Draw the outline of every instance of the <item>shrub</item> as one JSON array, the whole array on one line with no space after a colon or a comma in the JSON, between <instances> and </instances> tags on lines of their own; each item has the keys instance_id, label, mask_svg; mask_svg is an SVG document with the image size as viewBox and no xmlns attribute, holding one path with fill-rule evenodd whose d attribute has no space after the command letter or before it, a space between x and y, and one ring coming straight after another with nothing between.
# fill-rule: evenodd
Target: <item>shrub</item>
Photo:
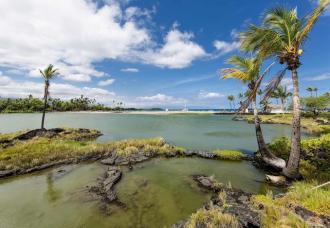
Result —
<instances>
[{"instance_id":1,"label":"shrub","mask_svg":"<svg viewBox=\"0 0 330 228\"><path fill-rule=\"evenodd\" d=\"M288 159L290 151L290 141L288 138L284 137L278 137L280 138L275 138L268 146L271 151L278 157L282 158L286 160Z\"/></svg>"},{"instance_id":2,"label":"shrub","mask_svg":"<svg viewBox=\"0 0 330 228\"><path fill-rule=\"evenodd\" d=\"M322 180L330 177L330 134L326 134L316 138L309 138L301 140L301 154L300 169L301 173L306 179L315 178ZM281 137L273 140L269 145L269 149L277 156L287 160L289 156L290 150L290 140L285 137Z\"/></svg>"}]
</instances>

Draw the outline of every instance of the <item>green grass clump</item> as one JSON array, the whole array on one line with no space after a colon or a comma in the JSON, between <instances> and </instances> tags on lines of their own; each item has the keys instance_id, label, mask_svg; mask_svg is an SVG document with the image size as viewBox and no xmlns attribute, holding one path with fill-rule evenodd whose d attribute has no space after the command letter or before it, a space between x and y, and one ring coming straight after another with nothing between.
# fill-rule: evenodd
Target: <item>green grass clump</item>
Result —
<instances>
[{"instance_id":1,"label":"green grass clump","mask_svg":"<svg viewBox=\"0 0 330 228\"><path fill-rule=\"evenodd\" d=\"M191 215L189 221L185 224L185 228L196 228L200 227L213 228L238 228L239 224L237 220L234 216L221 212L219 209L212 207L209 210L203 209L198 210L197 212Z\"/></svg>"},{"instance_id":2,"label":"green grass clump","mask_svg":"<svg viewBox=\"0 0 330 228\"><path fill-rule=\"evenodd\" d=\"M245 158L245 156L242 152L234 150L216 150L212 152L216 155L216 156L218 159L225 160L239 161Z\"/></svg>"},{"instance_id":3,"label":"green grass clump","mask_svg":"<svg viewBox=\"0 0 330 228\"><path fill-rule=\"evenodd\" d=\"M291 202L293 202L302 206L320 215L329 215L330 213L330 187L326 187L314 189L312 188L316 186L315 182L314 184L303 182L295 182L290 188L289 190L289 194L286 194L283 198L284 203L287 200Z\"/></svg>"},{"instance_id":4,"label":"green grass clump","mask_svg":"<svg viewBox=\"0 0 330 228\"><path fill-rule=\"evenodd\" d=\"M318 123L316 119L312 118L301 117L301 126L307 130L308 132L319 135L324 134L330 133L330 126L328 125L322 125ZM292 114L271 114L269 115L259 115L259 119L260 118L262 123L281 124L291 125L292 123ZM253 117L252 115L250 116L246 116L246 120L250 123L253 123Z\"/></svg>"},{"instance_id":5,"label":"green grass clump","mask_svg":"<svg viewBox=\"0 0 330 228\"><path fill-rule=\"evenodd\" d=\"M294 213L293 208L295 206L301 206L319 215L330 215L330 188L322 188L312 189L317 185L304 182L295 182L289 189L287 193L283 196L278 198L274 198L270 192L266 195L257 195L253 196L251 201L254 206L258 207L259 205L263 205L262 215L261 220L263 227L308 227L305 221L300 217Z\"/></svg>"}]
</instances>

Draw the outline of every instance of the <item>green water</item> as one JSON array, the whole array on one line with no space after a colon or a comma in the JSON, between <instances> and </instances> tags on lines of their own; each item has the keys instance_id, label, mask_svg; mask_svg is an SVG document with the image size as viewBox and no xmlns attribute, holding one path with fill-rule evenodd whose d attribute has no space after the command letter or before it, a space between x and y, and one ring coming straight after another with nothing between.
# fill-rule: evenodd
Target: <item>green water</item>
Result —
<instances>
[{"instance_id":1,"label":"green water","mask_svg":"<svg viewBox=\"0 0 330 228\"><path fill-rule=\"evenodd\" d=\"M86 187L95 184L96 178L103 173L104 167L96 163L66 166L48 170L36 174L0 180L0 228L29 228L44 227L51 228L59 227L63 228L98 227L160 227L169 226L179 220L187 217L209 199L210 195L202 192L188 176L201 173L215 176L220 181L224 183L230 182L233 187L241 188L252 193L265 192L269 187L261 182L265 175L247 162L236 162L216 161L197 158L179 158L177 159L158 159L137 165L132 172L125 171L122 180L117 186L119 198L126 206L125 208L114 206L110 208L111 215L104 215L99 209L99 202L91 198Z\"/></svg>"},{"instance_id":2,"label":"green water","mask_svg":"<svg viewBox=\"0 0 330 228\"><path fill-rule=\"evenodd\" d=\"M169 142L181 146L192 149L238 149L247 152L254 152L257 148L254 129L254 125L241 121L231 121L232 116L224 115L149 115L127 114L93 113L48 113L46 116L46 128L63 126L72 127L96 128L104 134L99 140L103 141L132 138L163 137ZM40 127L41 114L36 113L32 114L0 114L0 132L11 132L24 129L32 129ZM273 137L284 136L289 136L291 131L289 126L283 125L263 125L264 136L268 143Z\"/></svg>"}]
</instances>

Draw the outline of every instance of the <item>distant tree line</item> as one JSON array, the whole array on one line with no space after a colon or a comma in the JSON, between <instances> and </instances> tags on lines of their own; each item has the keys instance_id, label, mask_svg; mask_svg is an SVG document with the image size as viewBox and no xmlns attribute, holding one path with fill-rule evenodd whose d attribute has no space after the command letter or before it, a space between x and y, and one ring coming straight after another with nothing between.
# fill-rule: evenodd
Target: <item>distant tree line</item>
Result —
<instances>
[{"instance_id":1,"label":"distant tree line","mask_svg":"<svg viewBox=\"0 0 330 228\"><path fill-rule=\"evenodd\" d=\"M97 103L95 99L91 99L82 95L77 98L73 98L69 100L64 100L57 98L49 98L46 104L46 111L57 111L61 112L68 111L119 111L124 110L123 106L125 105L121 102L113 101L112 107L107 106L103 104ZM30 95L26 98L0 98L0 112L4 113L23 112L42 112L44 108L44 99L36 98Z\"/></svg>"}]
</instances>

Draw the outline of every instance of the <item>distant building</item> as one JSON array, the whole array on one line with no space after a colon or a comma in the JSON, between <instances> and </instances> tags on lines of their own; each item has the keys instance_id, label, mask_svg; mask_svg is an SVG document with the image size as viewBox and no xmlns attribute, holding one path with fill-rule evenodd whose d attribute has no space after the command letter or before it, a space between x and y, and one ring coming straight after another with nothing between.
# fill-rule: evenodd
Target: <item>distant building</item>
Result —
<instances>
[{"instance_id":1,"label":"distant building","mask_svg":"<svg viewBox=\"0 0 330 228\"><path fill-rule=\"evenodd\" d=\"M274 104L270 105L269 104L270 112L271 113L277 114L282 113L286 113L286 112L284 109L283 110L281 105L272 105Z\"/></svg>"}]
</instances>

